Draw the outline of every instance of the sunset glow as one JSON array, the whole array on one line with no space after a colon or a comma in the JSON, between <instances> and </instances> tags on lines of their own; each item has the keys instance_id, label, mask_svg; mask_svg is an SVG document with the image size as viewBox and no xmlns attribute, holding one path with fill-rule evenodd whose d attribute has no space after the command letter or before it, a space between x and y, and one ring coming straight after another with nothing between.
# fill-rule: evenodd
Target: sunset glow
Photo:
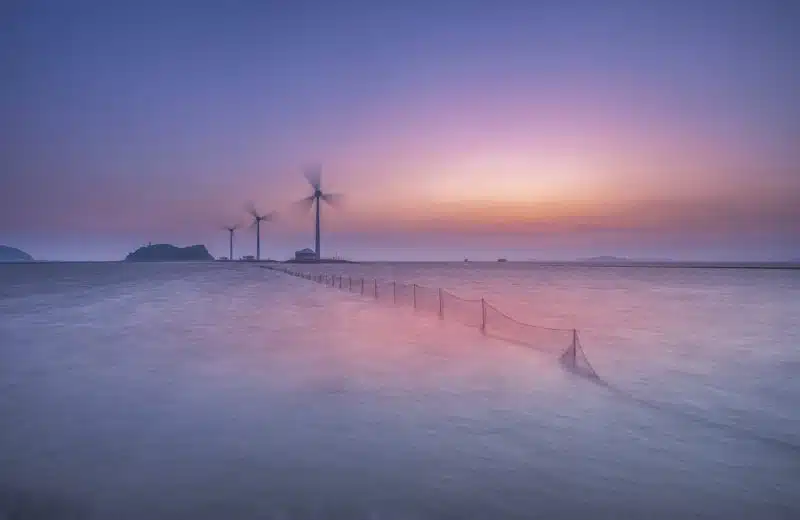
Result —
<instances>
[{"instance_id":1,"label":"sunset glow","mask_svg":"<svg viewBox=\"0 0 800 520\"><path fill-rule=\"evenodd\" d=\"M245 203L281 212L281 219L265 228L266 249L279 258L310 242L314 222L294 212L292 203L308 194L299 168L312 159L324 164L324 187L347 196L342 210L324 209L325 238L344 255L382 256L386 244L431 258L460 257L452 251L496 248L486 234L518 235L518 243L547 249L553 258L613 251L623 255L662 249L677 257L745 256L775 259L800 256L800 153L797 149L800 81L796 72L794 9L781 2L727 1L710 11L689 2L601 3L576 1L488 9L465 5L461 11L411 4L384 10L356 2L338 6L252 5L236 11L214 4L191 7L148 3L117 7L98 3L84 12L56 3L43 10L19 1L3 15L0 44L15 51L2 57L8 79L0 89L6 150L2 181L7 200L0 209L4 241L17 243L45 257L72 258L82 249L111 260L143 241L206 243L217 255L226 249L221 226L246 221ZM442 254L413 233L436 234L436 241L455 244ZM571 249L543 246L541 233L558 235ZM253 246L246 230L240 235L244 249ZM722 244L704 251L702 242Z\"/></svg>"}]
</instances>

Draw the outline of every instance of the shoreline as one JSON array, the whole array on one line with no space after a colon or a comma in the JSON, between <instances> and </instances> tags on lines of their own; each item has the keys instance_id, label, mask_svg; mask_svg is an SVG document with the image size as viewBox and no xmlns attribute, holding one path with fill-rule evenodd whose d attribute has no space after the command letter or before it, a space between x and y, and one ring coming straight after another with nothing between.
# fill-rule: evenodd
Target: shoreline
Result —
<instances>
[{"instance_id":1,"label":"shoreline","mask_svg":"<svg viewBox=\"0 0 800 520\"><path fill-rule=\"evenodd\" d=\"M41 265L64 264L154 264L158 263L171 264L203 264L207 263L220 264L249 264L258 265L269 264L280 265L357 264L361 265L378 264L432 265L470 266L474 265L483 266L491 265L512 266L600 268L707 269L787 270L800 270L800 263L794 262L638 262L592 262L570 261L515 261L499 262L490 260L465 262L461 261L415 260L367 260L361 261L332 259L315 261L277 260L158 260L145 261L107 260L51 260L15 261L0 262L0 266L7 265Z\"/></svg>"}]
</instances>

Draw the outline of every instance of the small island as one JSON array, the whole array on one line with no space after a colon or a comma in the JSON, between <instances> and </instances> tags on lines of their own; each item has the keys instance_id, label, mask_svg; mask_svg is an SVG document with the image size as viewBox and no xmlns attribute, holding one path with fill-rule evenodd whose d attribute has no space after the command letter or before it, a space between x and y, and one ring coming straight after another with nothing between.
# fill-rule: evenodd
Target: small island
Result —
<instances>
[{"instance_id":1,"label":"small island","mask_svg":"<svg viewBox=\"0 0 800 520\"><path fill-rule=\"evenodd\" d=\"M19 249L10 246L0 245L0 262L29 262L34 261L33 257L27 253Z\"/></svg>"},{"instance_id":2,"label":"small island","mask_svg":"<svg viewBox=\"0 0 800 520\"><path fill-rule=\"evenodd\" d=\"M213 261L214 259L210 254L204 245L194 245L186 247L179 247L169 244L151 244L142 247L127 255L125 261L142 262L190 261Z\"/></svg>"},{"instance_id":3,"label":"small island","mask_svg":"<svg viewBox=\"0 0 800 520\"><path fill-rule=\"evenodd\" d=\"M628 263L632 261L628 258L605 255L607 256L599 256L584 258L578 260L579 263L585 263L608 264Z\"/></svg>"}]
</instances>

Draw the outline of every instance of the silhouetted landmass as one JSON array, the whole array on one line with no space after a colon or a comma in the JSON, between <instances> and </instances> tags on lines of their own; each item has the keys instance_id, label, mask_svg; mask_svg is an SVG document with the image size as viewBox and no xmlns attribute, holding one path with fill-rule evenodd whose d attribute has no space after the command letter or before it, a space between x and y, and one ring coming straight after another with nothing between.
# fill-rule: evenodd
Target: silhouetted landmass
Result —
<instances>
[{"instance_id":1,"label":"silhouetted landmass","mask_svg":"<svg viewBox=\"0 0 800 520\"><path fill-rule=\"evenodd\" d=\"M12 247L8 246L0 245L0 262L25 262L34 260L32 256L25 252L19 249Z\"/></svg>"},{"instance_id":2,"label":"silhouetted landmass","mask_svg":"<svg viewBox=\"0 0 800 520\"><path fill-rule=\"evenodd\" d=\"M630 262L631 260L627 258L622 257L608 256L597 256L578 260L581 262L594 263L609 263Z\"/></svg>"},{"instance_id":3,"label":"silhouetted landmass","mask_svg":"<svg viewBox=\"0 0 800 520\"><path fill-rule=\"evenodd\" d=\"M605 267L625 267L682 268L727 269L800 269L800 262L788 261L691 261L648 259L630 259L614 257L595 257L571 262L563 262L562 265L575 265ZM539 265L556 265L560 262L543 262Z\"/></svg>"},{"instance_id":4,"label":"silhouetted landmass","mask_svg":"<svg viewBox=\"0 0 800 520\"><path fill-rule=\"evenodd\" d=\"M673 260L661 258L633 258L610 256L598 256L576 260L580 263L590 263L613 264L628 264L651 263L672 263Z\"/></svg>"},{"instance_id":5,"label":"silhouetted landmass","mask_svg":"<svg viewBox=\"0 0 800 520\"><path fill-rule=\"evenodd\" d=\"M359 263L353 261L342 259L334 259L336 258L329 259L324 258L319 260L315 259L290 259L283 262L286 263L311 264L319 264L352 263Z\"/></svg>"},{"instance_id":6,"label":"silhouetted landmass","mask_svg":"<svg viewBox=\"0 0 800 520\"><path fill-rule=\"evenodd\" d=\"M153 245L144 246L127 255L126 261L137 261L141 262L154 261L212 261L213 258L204 245L195 245L181 248L170 244L151 244Z\"/></svg>"}]
</instances>

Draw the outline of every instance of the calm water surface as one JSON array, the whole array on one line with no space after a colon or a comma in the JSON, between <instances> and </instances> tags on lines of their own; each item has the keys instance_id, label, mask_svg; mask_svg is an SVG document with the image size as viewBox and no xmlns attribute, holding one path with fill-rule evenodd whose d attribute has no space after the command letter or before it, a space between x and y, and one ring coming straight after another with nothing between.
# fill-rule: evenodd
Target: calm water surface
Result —
<instances>
[{"instance_id":1,"label":"calm water surface","mask_svg":"<svg viewBox=\"0 0 800 520\"><path fill-rule=\"evenodd\" d=\"M533 324L579 329L587 356L614 392L565 371L551 355L482 336L472 329L404 308L393 308L248 264L49 264L0 266L0 518L314 518L715 518L798 518L800 507L800 271L550 267L510 264L375 264L324 266L330 273L417 283L487 300L514 317Z\"/></svg>"}]
</instances>

